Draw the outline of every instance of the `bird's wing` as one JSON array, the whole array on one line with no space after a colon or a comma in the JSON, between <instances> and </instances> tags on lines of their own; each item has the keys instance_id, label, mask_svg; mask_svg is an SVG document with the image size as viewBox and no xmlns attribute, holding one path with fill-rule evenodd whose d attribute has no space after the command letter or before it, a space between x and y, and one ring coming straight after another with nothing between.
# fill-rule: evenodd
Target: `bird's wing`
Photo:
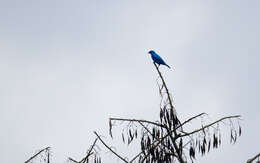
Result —
<instances>
[{"instance_id":1,"label":"bird's wing","mask_svg":"<svg viewBox=\"0 0 260 163\"><path fill-rule=\"evenodd\" d=\"M157 54L156 53L155 57L158 63L161 64L166 64L162 58Z\"/></svg>"}]
</instances>

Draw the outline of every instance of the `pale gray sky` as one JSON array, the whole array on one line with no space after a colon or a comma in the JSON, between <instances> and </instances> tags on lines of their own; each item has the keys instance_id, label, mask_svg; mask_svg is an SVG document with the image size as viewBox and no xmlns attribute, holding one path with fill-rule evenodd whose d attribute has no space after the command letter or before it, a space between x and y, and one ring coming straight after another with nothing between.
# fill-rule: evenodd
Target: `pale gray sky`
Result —
<instances>
[{"instance_id":1,"label":"pale gray sky","mask_svg":"<svg viewBox=\"0 0 260 163\"><path fill-rule=\"evenodd\" d=\"M208 155L197 160L202 163L211 162L243 162L259 151L259 140L260 135L259 126L259 84L260 36L260 0L214 0L210 1L202 0L165 0L161 1L149 0L142 1L132 0L125 1L113 0L106 1L86 0L46 0L42 1L32 0L0 0L0 72L1 76L0 85L0 162L16 163L25 161L38 149L48 146L52 147L54 162L64 162L68 156L80 158L94 139L94 129L108 138L108 120L109 116L122 117L131 117L156 120L159 112L159 97L156 82L157 75L147 50L153 49L159 53L173 69L161 68L164 74L169 87L173 94L177 111L181 118L187 118L201 112L207 112L213 120L226 115L241 114L243 118L243 135L235 145L225 143L221 148L211 151ZM228 138L224 142L229 142Z\"/></svg>"}]
</instances>

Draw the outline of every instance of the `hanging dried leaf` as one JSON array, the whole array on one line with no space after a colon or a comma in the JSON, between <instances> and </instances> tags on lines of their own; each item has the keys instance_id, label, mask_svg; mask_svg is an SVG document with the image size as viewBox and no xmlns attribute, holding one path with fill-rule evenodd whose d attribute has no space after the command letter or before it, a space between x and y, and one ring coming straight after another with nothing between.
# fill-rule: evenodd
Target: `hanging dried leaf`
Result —
<instances>
[{"instance_id":1,"label":"hanging dried leaf","mask_svg":"<svg viewBox=\"0 0 260 163\"><path fill-rule=\"evenodd\" d=\"M129 134L131 142L133 139L133 135L130 129L129 130Z\"/></svg>"},{"instance_id":2,"label":"hanging dried leaf","mask_svg":"<svg viewBox=\"0 0 260 163\"><path fill-rule=\"evenodd\" d=\"M241 136L242 130L241 131L241 126L239 126L239 136Z\"/></svg>"},{"instance_id":3,"label":"hanging dried leaf","mask_svg":"<svg viewBox=\"0 0 260 163\"><path fill-rule=\"evenodd\" d=\"M171 145L170 141L171 140L167 139L167 148L170 149Z\"/></svg>"},{"instance_id":4,"label":"hanging dried leaf","mask_svg":"<svg viewBox=\"0 0 260 163\"><path fill-rule=\"evenodd\" d=\"M216 137L216 147L217 149L219 145L218 144L218 137Z\"/></svg>"},{"instance_id":5,"label":"hanging dried leaf","mask_svg":"<svg viewBox=\"0 0 260 163\"><path fill-rule=\"evenodd\" d=\"M170 116L172 121L174 121L174 117L175 117L173 110L174 109L170 109Z\"/></svg>"},{"instance_id":6,"label":"hanging dried leaf","mask_svg":"<svg viewBox=\"0 0 260 163\"><path fill-rule=\"evenodd\" d=\"M202 155L203 155L203 153L202 144L199 148Z\"/></svg>"},{"instance_id":7,"label":"hanging dried leaf","mask_svg":"<svg viewBox=\"0 0 260 163\"><path fill-rule=\"evenodd\" d=\"M198 139L196 137L196 141L195 145L197 148L198 144Z\"/></svg>"},{"instance_id":8,"label":"hanging dried leaf","mask_svg":"<svg viewBox=\"0 0 260 163\"><path fill-rule=\"evenodd\" d=\"M125 140L123 132L122 134L122 140L124 144L125 142Z\"/></svg>"},{"instance_id":9,"label":"hanging dried leaf","mask_svg":"<svg viewBox=\"0 0 260 163\"><path fill-rule=\"evenodd\" d=\"M203 144L206 145L207 143L205 136L204 135Z\"/></svg>"},{"instance_id":10,"label":"hanging dried leaf","mask_svg":"<svg viewBox=\"0 0 260 163\"><path fill-rule=\"evenodd\" d=\"M181 137L180 141L179 146L180 153L182 153L183 145L183 141Z\"/></svg>"},{"instance_id":11,"label":"hanging dried leaf","mask_svg":"<svg viewBox=\"0 0 260 163\"><path fill-rule=\"evenodd\" d=\"M211 140L209 140L208 145L208 153L210 150L211 144Z\"/></svg>"},{"instance_id":12,"label":"hanging dried leaf","mask_svg":"<svg viewBox=\"0 0 260 163\"><path fill-rule=\"evenodd\" d=\"M214 133L213 136L213 148L216 148L217 146L216 141L216 137Z\"/></svg>"},{"instance_id":13,"label":"hanging dried leaf","mask_svg":"<svg viewBox=\"0 0 260 163\"><path fill-rule=\"evenodd\" d=\"M147 144L146 142L147 146L148 148L151 144L151 141L149 137L147 139Z\"/></svg>"},{"instance_id":14,"label":"hanging dried leaf","mask_svg":"<svg viewBox=\"0 0 260 163\"><path fill-rule=\"evenodd\" d=\"M141 150L144 151L145 150L144 139L142 136L141 143Z\"/></svg>"},{"instance_id":15,"label":"hanging dried leaf","mask_svg":"<svg viewBox=\"0 0 260 163\"><path fill-rule=\"evenodd\" d=\"M155 152L156 158L159 158L159 151L157 147Z\"/></svg>"},{"instance_id":16,"label":"hanging dried leaf","mask_svg":"<svg viewBox=\"0 0 260 163\"><path fill-rule=\"evenodd\" d=\"M157 135L156 133L157 140L160 136L160 130L157 130Z\"/></svg>"},{"instance_id":17,"label":"hanging dried leaf","mask_svg":"<svg viewBox=\"0 0 260 163\"><path fill-rule=\"evenodd\" d=\"M155 138L155 126L152 130L152 137L154 141Z\"/></svg>"},{"instance_id":18,"label":"hanging dried leaf","mask_svg":"<svg viewBox=\"0 0 260 163\"><path fill-rule=\"evenodd\" d=\"M149 150L150 153L153 158L155 156L154 149L152 146Z\"/></svg>"},{"instance_id":19,"label":"hanging dried leaf","mask_svg":"<svg viewBox=\"0 0 260 163\"><path fill-rule=\"evenodd\" d=\"M193 147L191 145L189 152L190 157L191 159L195 159L195 152Z\"/></svg>"},{"instance_id":20,"label":"hanging dried leaf","mask_svg":"<svg viewBox=\"0 0 260 163\"><path fill-rule=\"evenodd\" d=\"M166 111L166 116L168 124L170 124L170 119L168 111Z\"/></svg>"},{"instance_id":21,"label":"hanging dried leaf","mask_svg":"<svg viewBox=\"0 0 260 163\"><path fill-rule=\"evenodd\" d=\"M234 138L232 130L231 129L230 142L231 144L234 140Z\"/></svg>"},{"instance_id":22,"label":"hanging dried leaf","mask_svg":"<svg viewBox=\"0 0 260 163\"><path fill-rule=\"evenodd\" d=\"M113 139L112 130L112 123L110 117L109 120L109 133L112 139Z\"/></svg>"},{"instance_id":23,"label":"hanging dried leaf","mask_svg":"<svg viewBox=\"0 0 260 163\"><path fill-rule=\"evenodd\" d=\"M160 112L160 121L162 124L163 113L163 109L161 109Z\"/></svg>"}]
</instances>

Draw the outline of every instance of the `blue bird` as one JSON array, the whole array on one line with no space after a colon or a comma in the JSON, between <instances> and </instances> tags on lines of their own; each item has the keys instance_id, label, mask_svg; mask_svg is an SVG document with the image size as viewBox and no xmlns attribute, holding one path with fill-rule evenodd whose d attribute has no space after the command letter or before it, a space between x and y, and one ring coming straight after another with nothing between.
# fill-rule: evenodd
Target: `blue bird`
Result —
<instances>
[{"instance_id":1,"label":"blue bird","mask_svg":"<svg viewBox=\"0 0 260 163\"><path fill-rule=\"evenodd\" d=\"M151 54L151 56L154 62L158 64L159 64L160 67L161 64L166 66L170 68L171 67L164 62L164 61L155 51L151 50L147 53Z\"/></svg>"}]
</instances>

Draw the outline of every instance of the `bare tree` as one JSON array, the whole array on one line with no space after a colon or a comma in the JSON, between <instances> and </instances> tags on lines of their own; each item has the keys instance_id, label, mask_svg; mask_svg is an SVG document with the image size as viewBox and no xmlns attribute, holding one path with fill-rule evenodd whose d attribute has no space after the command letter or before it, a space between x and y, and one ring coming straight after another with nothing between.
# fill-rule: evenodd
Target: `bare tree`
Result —
<instances>
[{"instance_id":1,"label":"bare tree","mask_svg":"<svg viewBox=\"0 0 260 163\"><path fill-rule=\"evenodd\" d=\"M239 115L226 116L212 122L206 123L202 120L208 115L205 113L201 113L190 118L182 122L178 118L171 94L161 73L158 66L154 63L156 69L160 80L156 80L159 88L159 93L161 97L160 108L160 113L157 121L153 121L130 118L117 118L111 117L109 120L109 131L111 138L113 138L112 129L118 124L123 125L122 136L122 142L124 143L131 144L135 138L140 146L140 151L134 157L130 158L121 155L105 142L97 132L93 132L97 137L84 156L79 162L69 156L68 162L77 163L88 163L90 162L101 163L101 159L96 149L98 140L107 149L119 159L123 162L130 163L136 162L143 163L172 163L177 162L182 163L193 162L198 154L203 156L212 149L220 147L222 139L221 134L221 127L224 125L230 129L230 142L235 143L241 134L241 129L239 121L241 116ZM201 127L195 128L187 131L186 126L197 119L201 119ZM49 163L49 146L37 153L24 163L28 163L34 159L44 151L47 151L47 162ZM260 155L248 160L248 163L250 163Z\"/></svg>"},{"instance_id":2,"label":"bare tree","mask_svg":"<svg viewBox=\"0 0 260 163\"><path fill-rule=\"evenodd\" d=\"M222 124L228 126L230 130L230 142L235 143L237 139L241 134L241 128L239 122L241 115L226 116L208 124L201 123L201 127L195 129L191 131L184 130L185 126L196 119L202 119L208 114L204 113L201 113L181 122L177 116L176 111L173 105L173 100L165 81L160 71L158 66L154 63L156 69L159 76L160 81L157 81L161 98L161 103L159 120L155 122L147 120L123 118L115 118L113 117L109 119L110 135L113 139L112 129L116 124L117 121L126 124L122 133L122 141L129 144L140 135L140 143L141 151L128 161L118 154L112 151L107 144L103 143L108 149L124 162L149 162L153 163L166 162L166 163L175 162L185 163L189 161L193 162L197 153L204 155L213 148L218 148L221 144L221 132L220 128Z\"/></svg>"}]
</instances>

